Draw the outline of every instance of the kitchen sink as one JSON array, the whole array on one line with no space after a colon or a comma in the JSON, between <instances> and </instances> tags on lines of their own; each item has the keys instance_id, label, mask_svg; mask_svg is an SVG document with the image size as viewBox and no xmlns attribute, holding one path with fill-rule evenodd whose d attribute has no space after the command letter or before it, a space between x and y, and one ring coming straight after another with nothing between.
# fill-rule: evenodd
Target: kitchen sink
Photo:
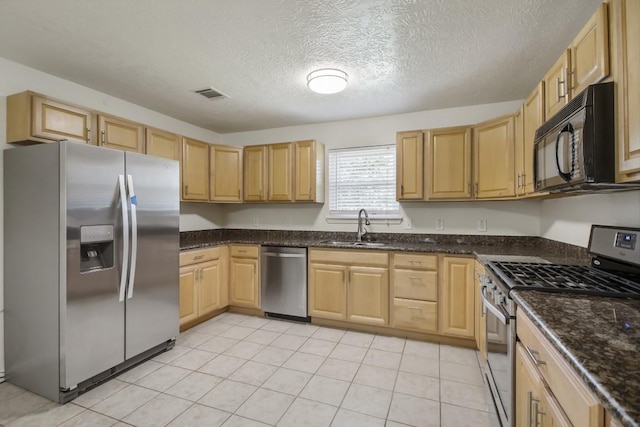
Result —
<instances>
[{"instance_id":1,"label":"kitchen sink","mask_svg":"<svg viewBox=\"0 0 640 427\"><path fill-rule=\"evenodd\" d=\"M326 240L319 243L330 245L341 246L364 247L382 247L388 245L383 242L360 242L346 241L342 241Z\"/></svg>"}]
</instances>

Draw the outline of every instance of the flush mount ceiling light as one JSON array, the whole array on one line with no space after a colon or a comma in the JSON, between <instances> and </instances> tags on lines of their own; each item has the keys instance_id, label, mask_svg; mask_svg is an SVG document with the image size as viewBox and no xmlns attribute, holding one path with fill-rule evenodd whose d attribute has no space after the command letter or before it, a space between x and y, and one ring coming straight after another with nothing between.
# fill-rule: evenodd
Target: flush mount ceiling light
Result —
<instances>
[{"instance_id":1,"label":"flush mount ceiling light","mask_svg":"<svg viewBox=\"0 0 640 427\"><path fill-rule=\"evenodd\" d=\"M322 94L331 94L340 92L346 88L348 79L348 75L343 71L336 69L326 68L328 69L322 69L316 70L308 74L307 79L307 85L314 92Z\"/></svg>"}]
</instances>

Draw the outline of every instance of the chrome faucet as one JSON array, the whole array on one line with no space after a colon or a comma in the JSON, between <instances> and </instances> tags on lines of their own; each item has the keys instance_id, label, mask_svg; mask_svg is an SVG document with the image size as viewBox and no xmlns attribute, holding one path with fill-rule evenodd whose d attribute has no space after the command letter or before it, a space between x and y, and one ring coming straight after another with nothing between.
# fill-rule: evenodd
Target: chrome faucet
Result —
<instances>
[{"instance_id":1,"label":"chrome faucet","mask_svg":"<svg viewBox=\"0 0 640 427\"><path fill-rule=\"evenodd\" d=\"M358 217L357 242L361 242L362 241L362 237L367 233L367 231L364 227L364 225L368 225L370 225L370 223L368 215L365 209L364 208L359 210ZM364 224L363 223L362 213L363 214L364 212Z\"/></svg>"}]
</instances>

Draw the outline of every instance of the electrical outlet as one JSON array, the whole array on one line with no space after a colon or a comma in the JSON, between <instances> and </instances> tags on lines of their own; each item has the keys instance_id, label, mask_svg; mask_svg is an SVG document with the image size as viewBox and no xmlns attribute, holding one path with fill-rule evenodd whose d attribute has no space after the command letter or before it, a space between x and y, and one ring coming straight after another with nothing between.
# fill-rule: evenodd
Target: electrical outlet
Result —
<instances>
[{"instance_id":1,"label":"electrical outlet","mask_svg":"<svg viewBox=\"0 0 640 427\"><path fill-rule=\"evenodd\" d=\"M258 226L259 224L259 218L257 217L253 217L253 226Z\"/></svg>"},{"instance_id":2,"label":"electrical outlet","mask_svg":"<svg viewBox=\"0 0 640 427\"><path fill-rule=\"evenodd\" d=\"M406 230L411 230L412 228L412 222L411 218L407 217L405 217L403 221L405 231Z\"/></svg>"},{"instance_id":3,"label":"electrical outlet","mask_svg":"<svg viewBox=\"0 0 640 427\"><path fill-rule=\"evenodd\" d=\"M436 230L440 231L444 230L445 226L445 222L444 219L440 218L438 219L436 219Z\"/></svg>"},{"instance_id":4,"label":"electrical outlet","mask_svg":"<svg viewBox=\"0 0 640 427\"><path fill-rule=\"evenodd\" d=\"M479 220L478 219L477 227L477 231L482 232L487 232L487 220L483 219Z\"/></svg>"}]
</instances>

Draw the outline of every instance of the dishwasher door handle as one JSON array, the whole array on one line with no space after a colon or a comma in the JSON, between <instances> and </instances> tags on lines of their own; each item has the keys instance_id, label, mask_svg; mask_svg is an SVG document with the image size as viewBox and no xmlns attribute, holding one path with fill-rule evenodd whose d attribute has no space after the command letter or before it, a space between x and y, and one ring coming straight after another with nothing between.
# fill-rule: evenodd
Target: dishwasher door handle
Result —
<instances>
[{"instance_id":1,"label":"dishwasher door handle","mask_svg":"<svg viewBox=\"0 0 640 427\"><path fill-rule=\"evenodd\" d=\"M300 254L280 253L268 252L264 252L261 254L269 257L290 258L302 258L306 257L306 254Z\"/></svg>"}]
</instances>

